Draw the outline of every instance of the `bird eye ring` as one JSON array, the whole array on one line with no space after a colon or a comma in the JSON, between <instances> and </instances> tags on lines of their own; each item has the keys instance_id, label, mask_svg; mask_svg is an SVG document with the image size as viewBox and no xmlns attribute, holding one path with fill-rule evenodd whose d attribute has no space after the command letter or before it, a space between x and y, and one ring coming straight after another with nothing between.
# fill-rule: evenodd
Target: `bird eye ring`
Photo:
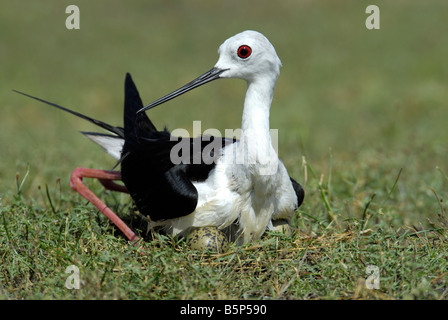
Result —
<instances>
[{"instance_id":1,"label":"bird eye ring","mask_svg":"<svg viewBox=\"0 0 448 320\"><path fill-rule=\"evenodd\" d=\"M247 45L242 45L238 48L237 52L238 56L243 59L244 59L248 58L251 54L252 53L252 49Z\"/></svg>"}]
</instances>

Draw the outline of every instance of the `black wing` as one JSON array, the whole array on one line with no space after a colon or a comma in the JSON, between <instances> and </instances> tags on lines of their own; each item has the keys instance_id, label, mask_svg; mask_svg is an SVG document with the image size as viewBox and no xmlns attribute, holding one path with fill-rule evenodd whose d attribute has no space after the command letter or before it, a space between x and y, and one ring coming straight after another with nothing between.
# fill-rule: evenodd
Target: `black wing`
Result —
<instances>
[{"instance_id":1,"label":"black wing","mask_svg":"<svg viewBox=\"0 0 448 320\"><path fill-rule=\"evenodd\" d=\"M124 128L110 125L59 105L15 90L13 91L72 114L88 121L108 131L114 135L89 132L82 132L88 135L98 135L113 138L124 139L125 143L122 151L121 166L122 179L141 213L150 216L152 220L170 219L187 215L195 210L199 194L191 181L204 181L215 166L214 158L220 154L216 149L211 149L205 158L203 152L205 147L217 139L221 140L220 147L236 141L222 138L203 139L199 138L183 140L183 143L190 144L190 150L198 152L189 154L187 163L174 164L170 158L171 149L178 144L181 138L173 138L167 130L161 131L157 130L145 113L137 113L143 106L139 94L130 74L126 74L125 86ZM195 143L201 143L200 148L194 147ZM201 161L196 163L197 158Z\"/></svg>"},{"instance_id":2,"label":"black wing","mask_svg":"<svg viewBox=\"0 0 448 320\"><path fill-rule=\"evenodd\" d=\"M204 149L216 139L222 140L219 146L223 147L229 143L229 139L222 138L212 138L208 141L204 141L200 138L173 138L167 130L161 131L157 130L145 113L136 113L143 105L131 76L127 73L125 87L124 133L125 141L122 153L121 167L122 179L140 212L145 215L149 215L153 221L181 217L191 213L196 209L198 198L198 193L192 182L197 181L204 181L215 166L215 161L209 161L219 155L218 150L211 149L206 158L202 157ZM188 144L189 148L183 149L191 151L185 158L180 154L180 158L188 160L177 163L172 161L171 152L179 143ZM200 148L194 147L196 143L201 143Z\"/></svg>"},{"instance_id":3,"label":"black wing","mask_svg":"<svg viewBox=\"0 0 448 320\"><path fill-rule=\"evenodd\" d=\"M305 193L301 185L292 178L290 177L291 182L297 197L298 202L297 209L302 204L304 199Z\"/></svg>"}]
</instances>

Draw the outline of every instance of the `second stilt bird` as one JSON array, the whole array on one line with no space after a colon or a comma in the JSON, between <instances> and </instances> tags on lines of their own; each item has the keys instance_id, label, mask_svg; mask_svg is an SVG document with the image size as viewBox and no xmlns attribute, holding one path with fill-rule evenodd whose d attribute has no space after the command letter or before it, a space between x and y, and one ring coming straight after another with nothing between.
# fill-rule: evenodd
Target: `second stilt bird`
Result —
<instances>
[{"instance_id":1,"label":"second stilt bird","mask_svg":"<svg viewBox=\"0 0 448 320\"><path fill-rule=\"evenodd\" d=\"M166 232L177 235L186 232L192 227L212 226L230 231L233 238L243 243L259 239L266 230L288 225L293 213L302 203L304 196L303 187L290 177L272 145L269 123L269 114L275 86L280 71L281 63L272 44L261 34L255 31L245 31L226 40L219 48L219 60L212 69L184 86L146 106L143 105L138 92L129 74L126 78L125 91L124 128L112 126L42 99L28 96L66 111L85 119L107 130L110 134L83 132L90 138L99 144L110 154L120 160L121 171L107 171L92 169L78 168L72 173L71 186L113 221L132 242L138 240L138 236L110 209L83 184L82 177L98 178L106 188L129 193L141 213L150 217L150 226L161 226ZM178 138L173 136L166 130L159 132L144 112L206 83L220 78L238 78L247 81L247 92L245 97L240 140L214 137ZM124 186L116 184L114 180L123 180ZM178 148L182 142L190 147ZM173 156L183 161L173 161ZM178 155L188 150L189 154Z\"/></svg>"}]
</instances>

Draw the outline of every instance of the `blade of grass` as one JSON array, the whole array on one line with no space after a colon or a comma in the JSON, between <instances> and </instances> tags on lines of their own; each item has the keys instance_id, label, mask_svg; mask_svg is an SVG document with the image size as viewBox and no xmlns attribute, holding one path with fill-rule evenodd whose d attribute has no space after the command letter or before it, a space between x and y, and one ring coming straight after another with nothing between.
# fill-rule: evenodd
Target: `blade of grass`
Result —
<instances>
[{"instance_id":1,"label":"blade of grass","mask_svg":"<svg viewBox=\"0 0 448 320\"><path fill-rule=\"evenodd\" d=\"M399 172L391 189L388 193L386 197L380 206L380 208L383 208L385 204L390 198L395 189L400 178L401 174L403 170L403 168L400 168Z\"/></svg>"},{"instance_id":2,"label":"blade of grass","mask_svg":"<svg viewBox=\"0 0 448 320\"><path fill-rule=\"evenodd\" d=\"M45 184L46 194L48 199L53 213L56 214L55 205L54 207L53 202L50 195L49 191L48 184Z\"/></svg>"},{"instance_id":3,"label":"blade of grass","mask_svg":"<svg viewBox=\"0 0 448 320\"><path fill-rule=\"evenodd\" d=\"M366 229L369 221L372 216L373 216L372 214L368 214L368 209L370 205L374 199L376 195L376 193L374 192L367 203L366 204L363 213L362 217L362 221L364 222L362 229L359 231L362 231Z\"/></svg>"},{"instance_id":4,"label":"blade of grass","mask_svg":"<svg viewBox=\"0 0 448 320\"><path fill-rule=\"evenodd\" d=\"M312 167L306 159L304 158L305 163L312 175L318 182L318 186L320 193L322 199L327 210L328 215L330 222L334 222L339 228L339 223L338 223L336 215L333 210L330 204L327 196L322 182L321 179L318 179L316 174Z\"/></svg>"},{"instance_id":5,"label":"blade of grass","mask_svg":"<svg viewBox=\"0 0 448 320\"><path fill-rule=\"evenodd\" d=\"M444 215L445 215L445 210L443 206L443 200L439 198L439 197L436 192L433 188L429 186L429 188L434 194L436 198L441 210L441 214Z\"/></svg>"},{"instance_id":6,"label":"blade of grass","mask_svg":"<svg viewBox=\"0 0 448 320\"><path fill-rule=\"evenodd\" d=\"M25 175L21 182L19 184L20 175L17 171L16 176L16 180L17 194L20 195L21 195L24 184L28 176L30 170L30 166L31 165L27 164L27 167Z\"/></svg>"}]
</instances>

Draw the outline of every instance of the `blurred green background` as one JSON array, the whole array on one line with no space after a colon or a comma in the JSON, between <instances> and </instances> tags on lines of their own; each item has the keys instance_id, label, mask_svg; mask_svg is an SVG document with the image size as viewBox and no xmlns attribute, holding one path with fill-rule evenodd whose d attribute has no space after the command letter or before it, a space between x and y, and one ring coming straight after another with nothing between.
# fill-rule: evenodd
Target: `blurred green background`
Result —
<instances>
[{"instance_id":1,"label":"blurred green background","mask_svg":"<svg viewBox=\"0 0 448 320\"><path fill-rule=\"evenodd\" d=\"M144 102L148 103L175 89L211 68L217 60L217 49L226 38L246 29L261 31L272 42L283 64L271 111L271 127L279 130L279 155L295 178L306 185L302 156L306 157L316 171L327 178L331 175L332 199L340 210L361 208L365 197L373 193L388 193L401 167L403 171L392 200L398 214L410 218L438 213L439 207L431 188L442 198L447 195L448 124L448 4L447 0L345 1L139 1L23 1L1 0L0 16L0 196L5 201L16 192L16 171L23 177L29 164L30 170L24 189L27 194L38 195L38 186L54 186L56 179L61 178L63 191L71 192L68 185L70 173L77 166L110 169L116 162L76 131L95 129L91 124L12 92L16 89L60 104L112 124L122 125L123 87L125 72L131 72ZM190 129L194 120L202 120L202 130L208 128L239 128L246 84L239 80L222 80L211 83L147 113L157 127ZM377 4L381 11L381 30L367 30L365 8L371 4ZM67 30L65 8L72 3L80 8L80 30ZM311 213L320 204L312 186L308 186L307 207Z\"/></svg>"}]
</instances>

